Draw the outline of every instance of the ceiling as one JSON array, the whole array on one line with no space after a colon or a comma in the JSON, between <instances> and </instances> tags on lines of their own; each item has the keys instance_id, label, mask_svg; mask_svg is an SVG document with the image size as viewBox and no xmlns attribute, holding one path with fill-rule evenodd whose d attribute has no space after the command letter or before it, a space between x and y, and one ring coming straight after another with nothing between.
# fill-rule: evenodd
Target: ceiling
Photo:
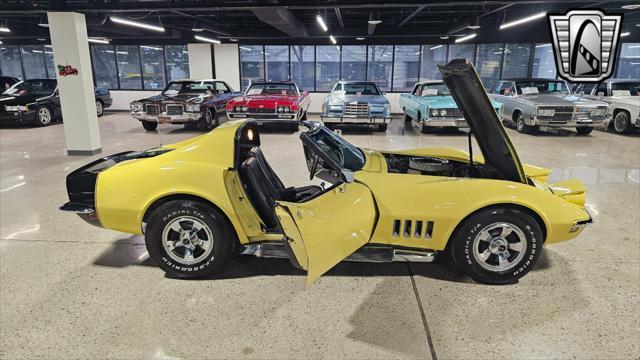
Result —
<instances>
[{"instance_id":1,"label":"ceiling","mask_svg":"<svg viewBox=\"0 0 640 360\"><path fill-rule=\"evenodd\" d=\"M327 1L245 0L207 1L104 0L100 1L34 1L4 1L0 10L0 26L6 25L11 29L11 33L0 33L0 39L6 44L29 44L49 41L48 28L36 25L46 22L46 11L77 11L86 15L89 36L109 38L114 44L133 44L146 43L163 44L195 42L194 36L199 35L218 39L223 42L238 42L248 44L331 44L328 35L332 34L339 44L387 44L446 43L464 35L477 33L477 37L468 42L480 43L525 42L550 42L547 22L542 18L504 30L498 30L500 24L541 12L562 13L574 8L596 8L610 14L624 14L623 30L631 33L623 41L640 41L640 8L624 10L623 6L637 4L637 1L622 0L606 1L551 0L517 1L410 1L380 1L376 0L350 1L331 0ZM110 19L111 15L156 25L161 24L166 30L160 33L114 23ZM329 30L324 33L316 21L317 14L323 17ZM374 26L367 23L372 15L382 22ZM478 30L470 30L467 25L480 25ZM202 30L194 33L193 28Z\"/></svg>"}]
</instances>

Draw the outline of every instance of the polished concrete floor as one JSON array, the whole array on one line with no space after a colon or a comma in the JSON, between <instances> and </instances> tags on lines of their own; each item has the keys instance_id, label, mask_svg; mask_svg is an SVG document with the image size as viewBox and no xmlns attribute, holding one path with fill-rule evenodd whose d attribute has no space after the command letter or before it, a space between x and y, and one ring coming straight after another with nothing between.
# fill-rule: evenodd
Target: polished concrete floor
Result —
<instances>
[{"instance_id":1,"label":"polished concrete floor","mask_svg":"<svg viewBox=\"0 0 640 360\"><path fill-rule=\"evenodd\" d=\"M536 358L619 359L640 357L640 136L624 136L598 131L582 138L569 131L525 135L508 130L524 162L553 168L553 181L577 177L588 186L587 202L596 222L574 241L546 247L538 267L514 286L487 286L474 283L451 268L436 264L340 264L310 287L304 288L304 273L293 268L288 261L241 257L223 274L211 280L183 281L168 278L148 257L141 237L91 227L74 216L56 209L66 201L65 175L91 158L66 156L62 124L41 128L0 128L0 358L88 359L339 358L461 358ZM110 113L99 120L104 154L148 148L195 136L199 132L163 125L158 132L148 133L125 113ZM437 146L466 147L466 137L460 132L420 135L397 118L386 133L343 128L344 136L358 146L391 149ZM299 185L309 182L298 135L271 131L262 136L264 152L286 184Z\"/></svg>"}]
</instances>

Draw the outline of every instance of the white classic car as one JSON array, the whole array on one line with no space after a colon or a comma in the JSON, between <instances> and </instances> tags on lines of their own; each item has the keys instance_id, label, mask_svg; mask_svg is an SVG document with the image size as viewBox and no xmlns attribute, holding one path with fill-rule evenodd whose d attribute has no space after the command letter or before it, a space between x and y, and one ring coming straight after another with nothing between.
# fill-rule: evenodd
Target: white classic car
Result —
<instances>
[{"instance_id":1,"label":"white classic car","mask_svg":"<svg viewBox=\"0 0 640 360\"><path fill-rule=\"evenodd\" d=\"M640 80L626 79L610 79L597 84L581 84L575 89L579 93L583 93L587 97L607 102L612 105L613 117L609 124L609 128L613 130L617 133L629 133L640 126Z\"/></svg>"}]
</instances>

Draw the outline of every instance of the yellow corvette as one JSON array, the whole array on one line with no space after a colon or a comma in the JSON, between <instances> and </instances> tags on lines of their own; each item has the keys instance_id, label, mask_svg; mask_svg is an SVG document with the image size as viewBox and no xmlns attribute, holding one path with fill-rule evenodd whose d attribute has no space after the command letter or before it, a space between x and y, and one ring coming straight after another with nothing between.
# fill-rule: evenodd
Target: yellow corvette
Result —
<instances>
[{"instance_id":1,"label":"yellow corvette","mask_svg":"<svg viewBox=\"0 0 640 360\"><path fill-rule=\"evenodd\" d=\"M261 153L259 129L255 123L244 121L229 122L206 134L174 144L146 151L120 153L97 160L69 174L67 178L69 202L60 209L75 212L89 222L109 229L144 235L149 255L166 273L179 278L203 277L219 271L230 257L241 252L266 257L288 257L295 266L307 270L307 284L312 282L341 261L433 261L436 256L450 256L458 266L476 281L495 284L512 283L530 271L540 256L543 245L573 239L592 219L584 207L584 187L576 180L546 185L549 170L521 164L515 150L497 116L472 65L462 59L440 67L444 80L461 108L483 154L474 158L471 154L453 149L418 149L402 151L380 151L357 148L317 122L305 122L308 130L300 135L311 178L317 177L327 182L327 186L286 187L280 180Z\"/></svg>"}]
</instances>

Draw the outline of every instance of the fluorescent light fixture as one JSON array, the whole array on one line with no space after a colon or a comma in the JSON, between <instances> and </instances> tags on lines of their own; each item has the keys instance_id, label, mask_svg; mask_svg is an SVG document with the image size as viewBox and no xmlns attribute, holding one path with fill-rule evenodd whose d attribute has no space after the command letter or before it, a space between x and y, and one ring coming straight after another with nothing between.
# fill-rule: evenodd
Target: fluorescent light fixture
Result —
<instances>
[{"instance_id":1,"label":"fluorescent light fixture","mask_svg":"<svg viewBox=\"0 0 640 360\"><path fill-rule=\"evenodd\" d=\"M625 37L630 35L630 32L623 32L625 33L621 33L620 36L621 37Z\"/></svg>"},{"instance_id":2,"label":"fluorescent light fixture","mask_svg":"<svg viewBox=\"0 0 640 360\"><path fill-rule=\"evenodd\" d=\"M0 44L4 44L3 43L0 39ZM4 48L3 47L3 49L4 49Z\"/></svg>"},{"instance_id":3,"label":"fluorescent light fixture","mask_svg":"<svg viewBox=\"0 0 640 360\"><path fill-rule=\"evenodd\" d=\"M44 45L45 48L52 48L52 45Z\"/></svg>"},{"instance_id":4,"label":"fluorescent light fixture","mask_svg":"<svg viewBox=\"0 0 640 360\"><path fill-rule=\"evenodd\" d=\"M204 30L204 28L199 27L197 28L192 28L191 30L195 32L203 32Z\"/></svg>"},{"instance_id":5,"label":"fluorescent light fixture","mask_svg":"<svg viewBox=\"0 0 640 360\"><path fill-rule=\"evenodd\" d=\"M440 40L441 39L445 40L451 38L448 36L440 36Z\"/></svg>"},{"instance_id":6,"label":"fluorescent light fixture","mask_svg":"<svg viewBox=\"0 0 640 360\"><path fill-rule=\"evenodd\" d=\"M546 16L548 14L545 12L541 12L536 14L507 23L503 23L499 28L500 30L508 28L514 26L541 18Z\"/></svg>"},{"instance_id":7,"label":"fluorescent light fixture","mask_svg":"<svg viewBox=\"0 0 640 360\"><path fill-rule=\"evenodd\" d=\"M196 34L195 39L198 40L211 43L217 44L221 44L221 41L217 39L210 38L202 36L197 35Z\"/></svg>"},{"instance_id":8,"label":"fluorescent light fixture","mask_svg":"<svg viewBox=\"0 0 640 360\"><path fill-rule=\"evenodd\" d=\"M49 26L49 24L47 23L38 23L37 25L41 27L48 28Z\"/></svg>"},{"instance_id":9,"label":"fluorescent light fixture","mask_svg":"<svg viewBox=\"0 0 640 360\"><path fill-rule=\"evenodd\" d=\"M135 21L112 16L111 15L110 20L117 23L135 27L138 27L159 32L163 32L165 31L164 27Z\"/></svg>"},{"instance_id":10,"label":"fluorescent light fixture","mask_svg":"<svg viewBox=\"0 0 640 360\"><path fill-rule=\"evenodd\" d=\"M463 42L474 38L478 35L476 34L470 34L456 39L455 42L456 43Z\"/></svg>"},{"instance_id":11,"label":"fluorescent light fixture","mask_svg":"<svg viewBox=\"0 0 640 360\"><path fill-rule=\"evenodd\" d=\"M331 41L333 44L337 44L337 41L333 35L330 35L329 37Z\"/></svg>"},{"instance_id":12,"label":"fluorescent light fixture","mask_svg":"<svg viewBox=\"0 0 640 360\"><path fill-rule=\"evenodd\" d=\"M356 37L356 40L360 41L365 40L365 37Z\"/></svg>"},{"instance_id":13,"label":"fluorescent light fixture","mask_svg":"<svg viewBox=\"0 0 640 360\"><path fill-rule=\"evenodd\" d=\"M371 11L369 15L368 24L375 25L380 24L382 21L380 17L380 13L379 12L374 10L375 11Z\"/></svg>"},{"instance_id":14,"label":"fluorescent light fixture","mask_svg":"<svg viewBox=\"0 0 640 360\"><path fill-rule=\"evenodd\" d=\"M236 38L229 38L229 41L236 42L239 40Z\"/></svg>"},{"instance_id":15,"label":"fluorescent light fixture","mask_svg":"<svg viewBox=\"0 0 640 360\"><path fill-rule=\"evenodd\" d=\"M139 47L146 49L153 50L155 50L159 51L163 49L161 47L149 46L142 45Z\"/></svg>"},{"instance_id":16,"label":"fluorescent light fixture","mask_svg":"<svg viewBox=\"0 0 640 360\"><path fill-rule=\"evenodd\" d=\"M328 28L325 23L323 18L318 14L316 15L316 19L318 23L323 30L324 32L328 31Z\"/></svg>"},{"instance_id":17,"label":"fluorescent light fixture","mask_svg":"<svg viewBox=\"0 0 640 360\"><path fill-rule=\"evenodd\" d=\"M94 43L105 44L109 44L109 40L105 39L89 38L88 37L88 42Z\"/></svg>"},{"instance_id":18,"label":"fluorescent light fixture","mask_svg":"<svg viewBox=\"0 0 640 360\"><path fill-rule=\"evenodd\" d=\"M35 50L35 49L31 51L34 53L43 53L43 51L39 50Z\"/></svg>"},{"instance_id":19,"label":"fluorescent light fixture","mask_svg":"<svg viewBox=\"0 0 640 360\"><path fill-rule=\"evenodd\" d=\"M11 30L6 26L0 26L0 32L11 32Z\"/></svg>"},{"instance_id":20,"label":"fluorescent light fixture","mask_svg":"<svg viewBox=\"0 0 640 360\"><path fill-rule=\"evenodd\" d=\"M252 51L252 49L247 47L240 46L240 50L241 49L248 51Z\"/></svg>"},{"instance_id":21,"label":"fluorescent light fixture","mask_svg":"<svg viewBox=\"0 0 640 360\"><path fill-rule=\"evenodd\" d=\"M624 5L623 4L622 9L631 10L639 9L640 8L640 4L627 4L629 5Z\"/></svg>"},{"instance_id":22,"label":"fluorescent light fixture","mask_svg":"<svg viewBox=\"0 0 640 360\"><path fill-rule=\"evenodd\" d=\"M436 45L438 46L431 47L430 50L434 50L442 47L444 45Z\"/></svg>"},{"instance_id":23,"label":"fluorescent light fixture","mask_svg":"<svg viewBox=\"0 0 640 360\"><path fill-rule=\"evenodd\" d=\"M549 47L552 45L550 44L539 44L541 45L536 45L536 48L540 48Z\"/></svg>"}]
</instances>

